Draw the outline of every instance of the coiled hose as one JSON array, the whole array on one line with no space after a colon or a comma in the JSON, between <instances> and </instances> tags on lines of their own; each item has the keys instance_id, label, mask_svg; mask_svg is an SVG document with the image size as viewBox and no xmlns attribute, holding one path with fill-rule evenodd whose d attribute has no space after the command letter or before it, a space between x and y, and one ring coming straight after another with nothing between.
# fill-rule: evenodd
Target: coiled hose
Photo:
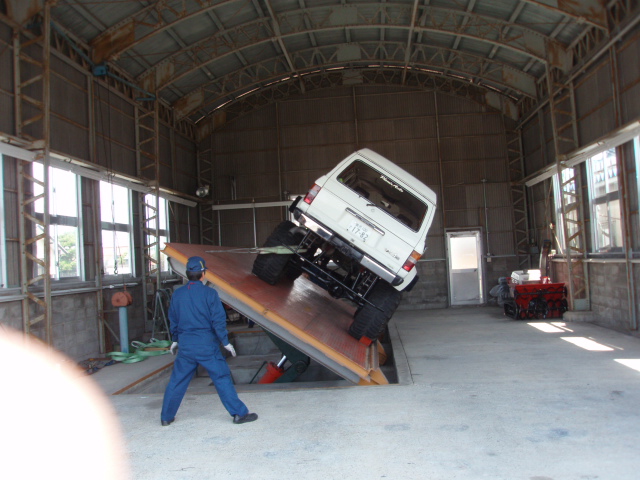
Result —
<instances>
[{"instance_id":1,"label":"coiled hose","mask_svg":"<svg viewBox=\"0 0 640 480\"><path fill-rule=\"evenodd\" d=\"M149 343L145 343L138 341L132 341L131 345L135 350L131 353L118 352L116 351L107 353L107 356L111 357L113 360L128 364L129 363L136 363L144 360L149 357L163 355L170 353L169 346L170 348L172 342L167 340L159 340L152 338Z\"/></svg>"}]
</instances>

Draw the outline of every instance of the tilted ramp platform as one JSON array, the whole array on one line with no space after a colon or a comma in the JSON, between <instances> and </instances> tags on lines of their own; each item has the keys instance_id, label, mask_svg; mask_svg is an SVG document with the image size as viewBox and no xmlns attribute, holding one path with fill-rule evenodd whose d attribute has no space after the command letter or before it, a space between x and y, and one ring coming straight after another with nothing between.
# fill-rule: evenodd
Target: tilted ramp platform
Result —
<instances>
[{"instance_id":1,"label":"tilted ramp platform","mask_svg":"<svg viewBox=\"0 0 640 480\"><path fill-rule=\"evenodd\" d=\"M343 378L359 385L388 384L388 381L380 369L377 346L377 341L366 347L346 332L353 319L354 307L347 303L333 298L323 289L302 277L293 282L281 282L273 287L251 274L255 254L242 249L204 245L169 243L162 252L168 256L173 270L184 276L187 259L192 256L200 256L205 259L207 266L205 277L215 288L223 302Z\"/></svg>"}]
</instances>

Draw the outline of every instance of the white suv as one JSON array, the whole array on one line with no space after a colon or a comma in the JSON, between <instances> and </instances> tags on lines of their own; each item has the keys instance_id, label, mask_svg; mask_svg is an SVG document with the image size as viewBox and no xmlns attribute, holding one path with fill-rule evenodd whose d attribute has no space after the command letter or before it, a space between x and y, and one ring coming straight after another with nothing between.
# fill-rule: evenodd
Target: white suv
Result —
<instances>
[{"instance_id":1,"label":"white suv","mask_svg":"<svg viewBox=\"0 0 640 480\"><path fill-rule=\"evenodd\" d=\"M265 242L265 247L286 246L285 253L265 253L258 255L253 266L253 274L273 285L283 276L293 281L304 271L312 281L320 285L336 298L346 298L354 302L358 307L349 330L351 335L366 343L374 340L380 335L399 304L402 291L409 291L417 281L416 264L426 249L426 237L436 209L436 196L433 191L413 176L382 156L368 149L362 149L350 155L327 174L319 178L304 198L298 197L289 208L299 226L290 221L283 221Z\"/></svg>"}]
</instances>

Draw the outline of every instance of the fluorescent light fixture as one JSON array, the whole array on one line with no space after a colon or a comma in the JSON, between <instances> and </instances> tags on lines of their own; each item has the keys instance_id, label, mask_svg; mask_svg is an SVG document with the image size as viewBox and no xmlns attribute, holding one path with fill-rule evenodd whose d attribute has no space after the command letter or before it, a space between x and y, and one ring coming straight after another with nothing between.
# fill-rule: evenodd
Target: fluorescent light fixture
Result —
<instances>
[{"instance_id":1,"label":"fluorescent light fixture","mask_svg":"<svg viewBox=\"0 0 640 480\"><path fill-rule=\"evenodd\" d=\"M560 337L564 340L577 346L590 351L613 351L614 349L584 337Z\"/></svg>"}]
</instances>

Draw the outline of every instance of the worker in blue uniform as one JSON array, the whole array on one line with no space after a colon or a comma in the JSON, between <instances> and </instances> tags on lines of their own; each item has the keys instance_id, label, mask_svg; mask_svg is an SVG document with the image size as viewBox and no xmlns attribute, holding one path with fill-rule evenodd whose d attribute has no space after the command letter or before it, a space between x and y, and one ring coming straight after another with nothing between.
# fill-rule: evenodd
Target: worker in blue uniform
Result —
<instances>
[{"instance_id":1,"label":"worker in blue uniform","mask_svg":"<svg viewBox=\"0 0 640 480\"><path fill-rule=\"evenodd\" d=\"M161 415L161 426L167 426L172 423L189 384L199 364L206 369L214 384L222 403L232 417L233 423L240 424L253 421L258 418L257 414L249 412L245 404L239 399L232 380L229 367L219 348L220 344L235 357L236 353L234 348L229 342L226 327L226 314L217 292L212 288L207 287L202 281L207 266L203 258L196 256L189 258L186 267L188 282L173 293L169 310L170 329L173 341L170 349L172 354L177 355L174 364L173 371L165 391Z\"/></svg>"}]
</instances>

